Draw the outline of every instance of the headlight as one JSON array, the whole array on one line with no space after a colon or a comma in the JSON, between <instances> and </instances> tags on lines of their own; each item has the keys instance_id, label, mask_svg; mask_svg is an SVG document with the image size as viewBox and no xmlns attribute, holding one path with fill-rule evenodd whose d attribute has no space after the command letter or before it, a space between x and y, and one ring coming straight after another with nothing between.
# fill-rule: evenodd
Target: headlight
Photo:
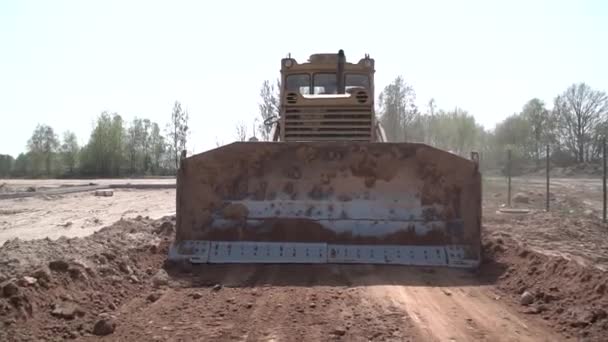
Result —
<instances>
[{"instance_id":1,"label":"headlight","mask_svg":"<svg viewBox=\"0 0 608 342\"><path fill-rule=\"evenodd\" d=\"M366 59L364 63L365 63L365 66L370 67L372 66L372 62L371 59Z\"/></svg>"},{"instance_id":2,"label":"headlight","mask_svg":"<svg viewBox=\"0 0 608 342\"><path fill-rule=\"evenodd\" d=\"M287 59L286 61L285 59L284 66L288 68L289 68L293 65L293 61L291 59Z\"/></svg>"}]
</instances>

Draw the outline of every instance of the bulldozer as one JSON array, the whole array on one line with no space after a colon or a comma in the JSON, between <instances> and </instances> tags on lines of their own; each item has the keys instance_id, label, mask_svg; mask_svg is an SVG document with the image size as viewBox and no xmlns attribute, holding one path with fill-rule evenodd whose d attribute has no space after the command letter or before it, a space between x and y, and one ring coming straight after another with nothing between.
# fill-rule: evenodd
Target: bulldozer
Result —
<instances>
[{"instance_id":1,"label":"bulldozer","mask_svg":"<svg viewBox=\"0 0 608 342\"><path fill-rule=\"evenodd\" d=\"M176 236L167 256L171 260L198 263L290 263L385 264L474 268L481 263L481 178L476 157L467 158L420 143L389 142L374 110L374 84L375 62L368 54L357 63L347 62L344 52L313 54L306 63L298 63L291 55L281 60L280 106L278 117L267 120L266 124L272 125L271 141L236 142L181 159L176 182Z\"/></svg>"}]
</instances>

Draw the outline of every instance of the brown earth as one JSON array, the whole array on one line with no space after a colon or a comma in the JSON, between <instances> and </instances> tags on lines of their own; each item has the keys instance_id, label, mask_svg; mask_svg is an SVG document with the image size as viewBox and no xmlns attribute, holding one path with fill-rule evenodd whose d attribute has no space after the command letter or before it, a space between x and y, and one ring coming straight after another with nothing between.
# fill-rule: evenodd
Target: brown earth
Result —
<instances>
[{"instance_id":1,"label":"brown earth","mask_svg":"<svg viewBox=\"0 0 608 342\"><path fill-rule=\"evenodd\" d=\"M515 240L507 233L495 232L485 239L485 248L488 257L492 262L503 266L505 272L501 274L496 283L498 290L510 297L512 301L522 301L525 291L532 295L531 304L522 305L521 312L533 316L539 316L546 321L549 327L567 337L574 337L591 341L605 341L608 334L608 274L592 266L583 266L575 260L568 259L562 256L552 256L536 252Z\"/></svg>"},{"instance_id":2,"label":"brown earth","mask_svg":"<svg viewBox=\"0 0 608 342\"><path fill-rule=\"evenodd\" d=\"M540 179L518 179L513 182L513 196L520 195L527 197L527 203L512 202L512 207L529 210L528 214L505 214L498 211L507 204L506 182L502 179L493 179L484 183L484 199L483 204L484 218L484 231L506 233L514 239L523 243L529 248L543 254L558 256L575 260L582 265L592 265L604 271L608 271L608 227L601 222L601 184L599 180L585 179L576 180L560 179L552 180L550 191L550 212L545 212L546 202L545 181Z\"/></svg>"},{"instance_id":3,"label":"brown earth","mask_svg":"<svg viewBox=\"0 0 608 342\"><path fill-rule=\"evenodd\" d=\"M0 250L3 288L12 288L9 284L16 285L16 293L7 293L0 300L1 340L20 341L32 340L95 339L95 326L100 317L116 322L116 329L110 338L114 340L277 340L408 340L415 333L405 312L392 312L364 296L365 288L351 285L340 272L324 267L313 269L272 267L187 267L168 267L170 276L162 281L162 269L173 226L171 218L161 220L123 220L88 237L58 240L8 241ZM37 280L32 285L21 281L26 274Z\"/></svg>"},{"instance_id":4,"label":"brown earth","mask_svg":"<svg viewBox=\"0 0 608 342\"><path fill-rule=\"evenodd\" d=\"M544 256L519 246L505 234L488 236L486 246L490 257L478 274L459 270L360 265L164 265L169 274L163 274L163 263L173 232L172 217L159 220L122 220L87 237L57 240L9 241L0 250L4 297L0 301L1 340L22 341L30 340L97 339L101 330L94 327L100 319L116 324L110 340L285 340L289 341L330 340L359 341L367 340L460 341L555 341L577 336L599 341L606 332L606 319L600 310L606 297L600 277L576 263L563 262L563 258ZM521 290L533 291L535 299L533 306L522 306L518 303ZM581 283L567 284L573 279L580 279ZM556 285L559 289L559 296L553 294Z\"/></svg>"}]
</instances>

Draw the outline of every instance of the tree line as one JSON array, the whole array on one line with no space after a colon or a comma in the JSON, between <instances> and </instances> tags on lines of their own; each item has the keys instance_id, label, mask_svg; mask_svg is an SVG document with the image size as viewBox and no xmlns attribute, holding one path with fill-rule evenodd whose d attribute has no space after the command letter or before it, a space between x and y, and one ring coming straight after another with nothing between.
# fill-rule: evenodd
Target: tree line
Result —
<instances>
[{"instance_id":1,"label":"tree line","mask_svg":"<svg viewBox=\"0 0 608 342\"><path fill-rule=\"evenodd\" d=\"M88 141L84 146L79 146L75 133L66 130L60 138L50 125L38 124L26 145L26 152L19 154L16 159L9 155L0 155L0 177L110 177L156 175L173 175L179 164L179 158L181 151L186 149L188 134L188 112L182 109L181 104L176 101L172 110L170 120L163 133L157 123L145 118L135 118L130 122L125 122L118 113L103 112L98 116Z\"/></svg>"},{"instance_id":2,"label":"tree line","mask_svg":"<svg viewBox=\"0 0 608 342\"><path fill-rule=\"evenodd\" d=\"M521 111L513 114L497 124L493 129L484 129L469 112L462 108L440 109L434 99L430 100L422 111L417 105L415 89L399 75L378 94L376 115L384 127L388 140L394 142L420 142L467 157L472 150L480 152L482 169L504 168L507 150L511 150L514 163L539 167L547 156L545 146L549 145L552 164L562 166L596 161L601 158L602 140L608 135L608 97L604 91L597 90L584 83L573 84L555 97L551 108L538 98L532 98L523 105ZM170 121L162 134L159 124L146 119L136 118L127 124L119 114L104 112L99 117L86 145L79 146L74 132L64 132L61 141L50 126L38 124L27 144L27 151L14 158L8 155L0 155L0 177L39 177L62 176L112 177L146 175L173 175L179 164L180 151L185 150L188 136L188 113L182 109L180 102L175 102ZM272 125L279 117L279 99L280 81L262 83L259 95L258 113L251 123L237 123L234 140L245 141L252 137L264 141L272 140Z\"/></svg>"},{"instance_id":3,"label":"tree line","mask_svg":"<svg viewBox=\"0 0 608 342\"><path fill-rule=\"evenodd\" d=\"M388 140L394 142L422 142L467 158L473 150L481 153L481 168L490 169L503 168L506 161L507 150L511 150L513 160L518 164L532 167L541 167L546 156L546 145L550 146L550 157L554 165L565 166L580 163L594 162L601 158L602 146L602 139L608 135L608 97L604 91L597 90L584 83L573 84L555 97L551 109L539 98L532 98L523 105L521 111L513 114L497 124L493 129L485 129L469 112L462 108L440 109L434 99L430 100L422 111L417 105L415 89L398 75L390 84L384 87L377 97L376 115L384 128ZM271 125L255 124L271 122L279 116L279 96L280 82L273 84L267 80L261 86L258 116L254 119L254 133L261 140L270 140ZM246 141L245 129L248 125L238 124L236 140Z\"/></svg>"},{"instance_id":4,"label":"tree line","mask_svg":"<svg viewBox=\"0 0 608 342\"><path fill-rule=\"evenodd\" d=\"M608 97L604 91L597 90L584 83L573 84L553 98L553 108L548 108L544 102L537 98L532 98L523 105L521 111L513 114L497 124L493 129L486 129L476 122L475 118L465 110L457 108L450 110L437 110L435 101L430 99L426 111L422 112L415 106L415 90L405 82L402 77L397 77L394 81L383 89L379 96L379 108L378 113L390 141L412 141L423 142L465 156L474 150L481 153L482 167L489 168L503 167L506 160L506 151L511 150L513 160L520 165L528 165L532 167L541 167L546 156L546 146L549 145L550 157L554 165L565 166L580 163L594 162L601 158L602 140L608 134Z\"/></svg>"}]
</instances>

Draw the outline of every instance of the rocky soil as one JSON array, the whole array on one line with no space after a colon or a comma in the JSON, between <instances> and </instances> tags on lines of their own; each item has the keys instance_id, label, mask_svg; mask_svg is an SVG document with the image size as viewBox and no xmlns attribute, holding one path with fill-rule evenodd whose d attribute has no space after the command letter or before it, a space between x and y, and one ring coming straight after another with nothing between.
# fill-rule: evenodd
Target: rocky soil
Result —
<instances>
[{"instance_id":1,"label":"rocky soil","mask_svg":"<svg viewBox=\"0 0 608 342\"><path fill-rule=\"evenodd\" d=\"M486 260L477 274L430 269L357 265L206 265L166 264L164 260L174 232L174 217L153 220L139 217L119 221L87 237L55 240L8 240L0 249L0 341L65 340L181 340L265 340L301 341L320 340L368 341L418 341L433 340L421 327L444 322L446 337L451 330L464 332L454 340L568 340L603 341L608 334L608 275L592 264L584 265L565 255L547 254L523 242L518 235L490 227L484 237ZM512 324L519 329L530 329L526 335L505 335L500 324ZM488 313L507 315L495 326ZM420 295L426 296L420 307L414 306ZM436 305L438 309L425 316L425 310ZM458 305L463 308L451 313L451 305Z\"/></svg>"},{"instance_id":2,"label":"rocky soil","mask_svg":"<svg viewBox=\"0 0 608 342\"><path fill-rule=\"evenodd\" d=\"M482 276L501 270L496 283L496 288L509 297L512 302L520 305L523 314L542 317L552 329L559 332L565 337L590 341L605 341L608 334L608 274L592 265L584 266L577 261L564 256L549 255L539 252L518 240L513 239L509 233L493 232L483 240L487 263L481 269Z\"/></svg>"},{"instance_id":3,"label":"rocky soil","mask_svg":"<svg viewBox=\"0 0 608 342\"><path fill-rule=\"evenodd\" d=\"M0 249L1 294L0 299L0 340L13 341L47 340L56 341L67 339L87 340L108 336L113 340L288 340L293 341L316 340L409 340L415 332L406 314L390 314L378 305L364 300L363 288L349 287L348 282L332 273L328 267L303 272L281 271L282 276L277 278L276 268L242 266L239 272L228 272L225 265L206 265L199 267L163 264L173 232L174 217L159 220L144 219L122 220L85 238L23 241L15 239L6 242ZM314 281L315 277L324 278L323 282Z\"/></svg>"}]
</instances>

